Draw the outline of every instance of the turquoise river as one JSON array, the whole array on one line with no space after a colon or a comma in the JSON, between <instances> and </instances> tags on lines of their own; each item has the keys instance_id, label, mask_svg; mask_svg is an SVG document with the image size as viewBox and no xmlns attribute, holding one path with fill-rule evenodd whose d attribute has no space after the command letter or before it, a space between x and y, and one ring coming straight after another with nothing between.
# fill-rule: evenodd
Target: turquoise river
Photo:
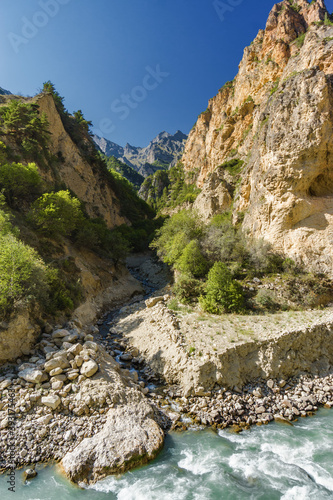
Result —
<instances>
[{"instance_id":1,"label":"turquoise river","mask_svg":"<svg viewBox=\"0 0 333 500\"><path fill-rule=\"evenodd\" d=\"M196 430L179 433L172 433L167 436L164 449L156 460L149 465L117 477L109 477L87 489L81 489L70 484L58 471L56 467L38 467L38 477L25 486L22 479L22 470L16 471L16 493L8 491L5 476L0 477L0 500L12 499L17 500L102 500L106 499L129 500L231 500L253 499L272 500L278 499L289 500L316 500L333 499L333 410L322 409L312 418L301 419L293 426L275 423L259 427L237 434L225 430L217 433L207 430Z\"/></svg>"}]
</instances>

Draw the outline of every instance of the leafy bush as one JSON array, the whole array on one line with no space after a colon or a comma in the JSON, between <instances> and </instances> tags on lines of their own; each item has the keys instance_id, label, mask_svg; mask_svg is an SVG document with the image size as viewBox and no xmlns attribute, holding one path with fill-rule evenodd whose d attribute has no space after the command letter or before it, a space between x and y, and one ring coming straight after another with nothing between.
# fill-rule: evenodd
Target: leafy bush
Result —
<instances>
[{"instance_id":1,"label":"leafy bush","mask_svg":"<svg viewBox=\"0 0 333 500\"><path fill-rule=\"evenodd\" d=\"M0 166L0 186L3 190L7 201L10 206L14 206L23 199L31 201L42 192L42 181L39 173L36 164L32 163L25 165L21 163L5 163Z\"/></svg>"},{"instance_id":2,"label":"leafy bush","mask_svg":"<svg viewBox=\"0 0 333 500\"><path fill-rule=\"evenodd\" d=\"M219 261L226 262L237 261L241 263L245 260L247 255L246 246L246 241L244 236L240 229L234 226L222 216L213 219L210 225L205 230L205 236L202 243L204 253L209 261L215 262Z\"/></svg>"},{"instance_id":3,"label":"leafy bush","mask_svg":"<svg viewBox=\"0 0 333 500\"><path fill-rule=\"evenodd\" d=\"M151 247L156 249L159 256L163 258L164 262L172 265L177 261L183 252L184 248L194 239L200 239L203 232L203 224L198 216L194 212L182 210L167 220L161 229L157 233L157 238L152 242Z\"/></svg>"},{"instance_id":4,"label":"leafy bush","mask_svg":"<svg viewBox=\"0 0 333 500\"><path fill-rule=\"evenodd\" d=\"M266 273L271 273L278 272L283 270L283 258L273 252L270 244L266 242L262 239L254 240L249 239L248 242L249 262L254 268L257 272Z\"/></svg>"},{"instance_id":5,"label":"leafy bush","mask_svg":"<svg viewBox=\"0 0 333 500\"><path fill-rule=\"evenodd\" d=\"M258 291L255 298L255 302L260 306L264 308L269 310L273 310L276 309L277 305L275 294L271 290L267 290L267 289L262 288L258 290Z\"/></svg>"},{"instance_id":6,"label":"leafy bush","mask_svg":"<svg viewBox=\"0 0 333 500\"><path fill-rule=\"evenodd\" d=\"M190 274L197 278L203 277L207 273L208 267L208 263L202 254L198 240L191 240L186 246L183 251L181 255L175 263L175 268L184 273Z\"/></svg>"},{"instance_id":7,"label":"leafy bush","mask_svg":"<svg viewBox=\"0 0 333 500\"><path fill-rule=\"evenodd\" d=\"M224 312L240 312L243 308L243 291L241 285L233 279L231 274L226 265L221 262L216 262L209 272L205 288L205 295L200 297L199 300L203 310L215 314L220 314Z\"/></svg>"},{"instance_id":8,"label":"leafy bush","mask_svg":"<svg viewBox=\"0 0 333 500\"><path fill-rule=\"evenodd\" d=\"M83 219L83 214L81 208L81 204L78 199L71 196L68 190L54 193L46 193L32 204L31 217L39 229L44 233L51 236L60 235L68 235L74 231L78 225Z\"/></svg>"},{"instance_id":9,"label":"leafy bush","mask_svg":"<svg viewBox=\"0 0 333 500\"><path fill-rule=\"evenodd\" d=\"M2 234L0 237L0 309L7 313L21 300L29 301L37 299L41 300L47 296L49 285L47 267L34 249L18 240L13 234Z\"/></svg>"},{"instance_id":10,"label":"leafy bush","mask_svg":"<svg viewBox=\"0 0 333 500\"><path fill-rule=\"evenodd\" d=\"M174 293L180 302L186 304L191 302L199 297L203 290L203 283L199 280L195 279L192 275L188 274L182 274L178 277L173 289Z\"/></svg>"},{"instance_id":11,"label":"leafy bush","mask_svg":"<svg viewBox=\"0 0 333 500\"><path fill-rule=\"evenodd\" d=\"M297 37L295 41L296 44L298 48L301 48L303 46L306 34L307 33L303 33Z\"/></svg>"}]
</instances>

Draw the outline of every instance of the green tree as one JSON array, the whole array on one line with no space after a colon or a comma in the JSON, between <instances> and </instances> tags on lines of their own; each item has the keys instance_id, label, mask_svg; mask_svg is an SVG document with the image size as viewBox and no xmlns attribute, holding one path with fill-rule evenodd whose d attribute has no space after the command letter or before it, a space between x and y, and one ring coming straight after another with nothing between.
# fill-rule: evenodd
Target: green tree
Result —
<instances>
[{"instance_id":1,"label":"green tree","mask_svg":"<svg viewBox=\"0 0 333 500\"><path fill-rule=\"evenodd\" d=\"M220 314L224 312L240 312L243 307L243 290L239 283L233 280L231 273L225 264L221 262L216 262L209 272L205 290L205 295L200 297L199 301L203 309L208 312L215 314Z\"/></svg>"},{"instance_id":2,"label":"green tree","mask_svg":"<svg viewBox=\"0 0 333 500\"><path fill-rule=\"evenodd\" d=\"M19 163L5 163L0 166L0 188L3 190L8 203L11 206L15 205L17 201L23 198L27 200L32 200L42 192L42 180L38 171L38 169L35 163L30 163L26 165Z\"/></svg>"},{"instance_id":3,"label":"green tree","mask_svg":"<svg viewBox=\"0 0 333 500\"><path fill-rule=\"evenodd\" d=\"M69 235L76 229L83 219L83 215L80 201L76 198L70 195L69 190L52 193L46 193L36 200L32 206L31 217L37 226L46 234L51 236L59 234L60 235Z\"/></svg>"},{"instance_id":4,"label":"green tree","mask_svg":"<svg viewBox=\"0 0 333 500\"><path fill-rule=\"evenodd\" d=\"M202 254L198 240L192 240L186 246L183 251L181 255L177 260L175 264L175 268L179 270L183 273L189 273L196 278L203 277L206 273L208 269L208 263Z\"/></svg>"},{"instance_id":5,"label":"green tree","mask_svg":"<svg viewBox=\"0 0 333 500\"><path fill-rule=\"evenodd\" d=\"M203 224L200 218L195 212L191 211L182 210L168 219L160 230L157 232L157 236L150 246L156 249L159 256L167 263L173 265L181 256L186 246L194 239L200 239L203 233Z\"/></svg>"},{"instance_id":6,"label":"green tree","mask_svg":"<svg viewBox=\"0 0 333 500\"><path fill-rule=\"evenodd\" d=\"M90 127L92 126L92 122L91 121L87 121L84 117L82 110L79 110L73 113L73 115L76 122L87 132L89 132Z\"/></svg>"},{"instance_id":7,"label":"green tree","mask_svg":"<svg viewBox=\"0 0 333 500\"><path fill-rule=\"evenodd\" d=\"M60 95L56 90L54 84L49 80L46 82L44 82L42 91L45 93L51 93L54 99L54 101L58 110L61 114L67 114L67 112L64 105L64 98L60 96Z\"/></svg>"},{"instance_id":8,"label":"green tree","mask_svg":"<svg viewBox=\"0 0 333 500\"><path fill-rule=\"evenodd\" d=\"M2 106L0 109L0 115L1 135L12 135L19 144L22 140L34 141L44 147L47 145L50 136L48 120L45 113L40 114L38 104L34 103L25 103L14 99L6 106Z\"/></svg>"}]
</instances>

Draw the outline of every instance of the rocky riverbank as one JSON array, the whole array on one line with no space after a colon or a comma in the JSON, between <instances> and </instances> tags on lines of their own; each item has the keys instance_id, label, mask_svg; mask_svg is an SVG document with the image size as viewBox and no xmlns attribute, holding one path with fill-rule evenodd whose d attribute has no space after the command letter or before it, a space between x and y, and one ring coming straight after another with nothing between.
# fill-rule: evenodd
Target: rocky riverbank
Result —
<instances>
[{"instance_id":1,"label":"rocky riverbank","mask_svg":"<svg viewBox=\"0 0 333 500\"><path fill-rule=\"evenodd\" d=\"M230 426L238 432L254 424L261 425L274 420L291 423L297 418L313 414L319 406L333 407L333 385L329 341L331 311L314 313L309 339L321 330L318 339L326 353L326 360L314 365L318 373L300 373L298 377L252 377L249 382L236 386L219 384L210 375L215 353L208 357L206 352L202 355L189 349L186 325L189 318L182 313L178 315L167 307L170 297L165 287L163 294L143 300L143 296L100 319L97 325L86 327L76 320L53 329L47 325L38 342L29 354L1 367L0 438L2 452L1 465L2 470L53 460L57 461L68 478L77 483L92 483L112 473L118 473L143 464L155 457L163 445L164 435L169 429L180 430L206 425L221 429ZM154 280L153 275L158 275L157 285L165 285L165 276L143 258L133 262L138 273L142 273L141 265L145 266L145 278ZM308 332L304 331L302 337L298 336L299 348L293 361L302 349L301 341ZM242 343L234 347L234 353L242 354ZM268 366L261 359L257 356L257 366ZM198 340L203 332L197 327L196 332ZM275 345L279 345L280 337L274 336ZM233 369L241 370L240 364L234 363ZM282 332L282 344L288 333ZM205 387L204 379L213 385ZM231 383L234 375L230 369ZM273 341L264 337L263 342ZM321 338L326 333L326 342ZM189 330L194 328L190 321Z\"/></svg>"}]
</instances>

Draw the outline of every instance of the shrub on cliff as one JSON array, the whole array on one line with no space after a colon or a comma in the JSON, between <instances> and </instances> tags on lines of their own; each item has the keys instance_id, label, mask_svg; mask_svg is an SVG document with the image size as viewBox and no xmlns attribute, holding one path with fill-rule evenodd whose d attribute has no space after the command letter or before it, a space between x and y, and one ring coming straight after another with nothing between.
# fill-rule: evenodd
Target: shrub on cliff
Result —
<instances>
[{"instance_id":1,"label":"shrub on cliff","mask_svg":"<svg viewBox=\"0 0 333 500\"><path fill-rule=\"evenodd\" d=\"M61 235L65 236L72 233L83 219L83 214L81 208L81 202L76 198L70 195L69 190L52 193L46 193L36 200L32 206L31 217L36 226L44 233L50 236Z\"/></svg>"},{"instance_id":2,"label":"shrub on cliff","mask_svg":"<svg viewBox=\"0 0 333 500\"><path fill-rule=\"evenodd\" d=\"M216 262L209 272L205 288L205 294L199 298L200 304L204 311L215 314L220 314L224 312L242 312L244 299L241 285L232 278L232 274L224 263L220 262Z\"/></svg>"},{"instance_id":3,"label":"shrub on cliff","mask_svg":"<svg viewBox=\"0 0 333 500\"><path fill-rule=\"evenodd\" d=\"M0 165L0 189L3 189L8 204L12 207L14 206L24 198L27 201L31 201L42 192L42 181L36 165L35 163L30 163L26 165L19 163L4 163Z\"/></svg>"},{"instance_id":4,"label":"shrub on cliff","mask_svg":"<svg viewBox=\"0 0 333 500\"><path fill-rule=\"evenodd\" d=\"M48 272L47 267L35 250L17 239L14 235L9 233L0 235L0 310L6 314L14 307L17 302L23 300L28 302L35 299L41 299L45 298L48 292Z\"/></svg>"}]
</instances>

